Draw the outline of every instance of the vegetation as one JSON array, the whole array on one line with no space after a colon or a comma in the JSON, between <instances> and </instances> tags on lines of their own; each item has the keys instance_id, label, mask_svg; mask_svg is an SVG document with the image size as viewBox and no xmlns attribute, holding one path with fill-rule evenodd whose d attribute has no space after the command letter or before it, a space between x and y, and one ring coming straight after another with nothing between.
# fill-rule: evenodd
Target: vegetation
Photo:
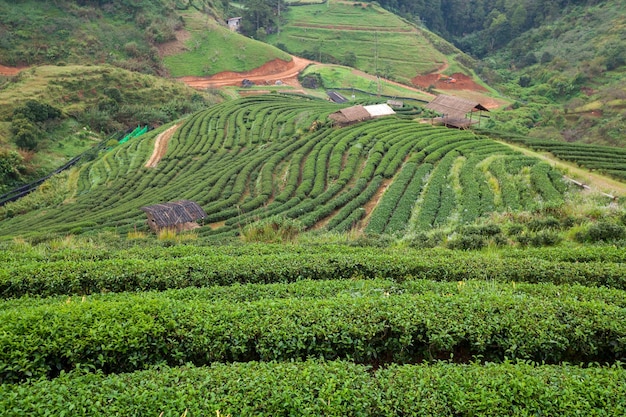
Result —
<instances>
[{"instance_id":1,"label":"vegetation","mask_svg":"<svg viewBox=\"0 0 626 417\"><path fill-rule=\"evenodd\" d=\"M407 81L420 69L470 69L476 63L430 32L412 27L425 23L477 55L489 54L479 67L481 75L518 99L508 111L493 112L478 131L437 128L419 102L424 95L352 74L346 67L309 66L302 79L327 88L354 88L376 94L413 97L393 116L337 127L328 116L344 106L313 98L275 92L214 105L216 97L109 66L42 66L0 80L0 189L29 178L43 153L69 156L110 132L141 123L156 129L120 144L113 133L81 165L50 178L29 196L0 208L0 415L13 415L239 415L458 415L625 415L626 212L621 197L626 187L597 174L626 179L623 148L570 142L589 131L585 141L620 145L622 48L617 34L624 13L616 2L548 1L540 9L532 2L380 1L409 19L398 19L370 2L301 5L251 0L238 4L205 0L44 3L31 0L0 7L0 63L55 61L54 45L62 45L69 61L85 56L148 72L164 73L152 47L189 29L184 59L165 58L172 73L212 74L225 69L245 70L279 56L277 51L208 23L222 9L242 7L247 34L276 42L305 34L316 56ZM168 228L154 237L139 207L179 199L196 200L208 214L200 228L179 234ZM387 28L389 52L398 57L409 51L431 60L431 67L395 60L391 74L375 58L393 59L375 47ZM620 198L575 189L563 180L563 165L574 179L583 168L593 170L598 187ZM99 33L115 29L124 51L100 54L111 45ZM594 49L569 46L568 39L586 40L587 20L593 23ZM356 91L351 104L377 103L387 99ZM49 15L42 28L49 38L33 35L32 25ZM220 42L236 52L206 55ZM138 30L147 35L129 45L126 37ZM34 12L19 19L18 7ZM517 46L524 43L534 46L530 54ZM158 136L162 155L153 157ZM350 30L337 32L338 21ZM547 39L560 39L559 49Z\"/></svg>"},{"instance_id":2,"label":"vegetation","mask_svg":"<svg viewBox=\"0 0 626 417\"><path fill-rule=\"evenodd\" d=\"M18 161L9 172L5 173L6 182L2 181L1 191L7 191L10 187L48 174L75 156L92 148L94 144L110 135L141 124L156 127L220 100L215 94L197 92L181 84L108 66L42 66L23 71L0 88L0 125L7 125L6 137L0 129L0 147L6 150L7 158ZM15 155L17 149L22 149L21 154Z\"/></svg>"},{"instance_id":3,"label":"vegetation","mask_svg":"<svg viewBox=\"0 0 626 417\"><path fill-rule=\"evenodd\" d=\"M185 42L185 51L164 57L163 61L169 72L173 77L192 76L209 76L225 71L231 71L242 72L251 70L275 59L290 61L291 57L283 51L257 40L250 39L228 29L214 20L210 19L200 12L192 10L180 13L185 23L185 29L192 37Z\"/></svg>"},{"instance_id":4,"label":"vegetation","mask_svg":"<svg viewBox=\"0 0 626 417\"><path fill-rule=\"evenodd\" d=\"M174 32L183 26L171 3L166 1L83 1L78 3L69 1L51 2L34 0L9 3L3 2L0 6L0 62L9 65L64 64L107 63L127 69L153 74L164 74L156 45L174 39Z\"/></svg>"},{"instance_id":5,"label":"vegetation","mask_svg":"<svg viewBox=\"0 0 626 417\"><path fill-rule=\"evenodd\" d=\"M199 236L218 239L235 236L246 224L276 216L298 220L305 229L320 228L341 232L370 224L367 230L373 233L406 232L471 223L496 211L508 211L512 200L516 210L538 210L562 205L567 186L549 165L523 155L504 145L466 131L456 131L397 117L378 119L340 129L331 126L326 116L339 107L325 101L272 94L228 102L197 113L182 124L169 142L167 154L155 169L142 167L152 150L157 132L119 146L81 169L76 182L66 196L69 203L54 207L38 218L36 227L9 204L3 211L3 217L16 216L0 225L0 233L12 236L16 234L78 233L112 226L124 234L136 228L145 229L144 217L137 207L163 201L185 198L198 202L208 214ZM405 202L372 208L388 182L395 180L401 185L390 187L387 197L395 202L395 195ZM88 219L75 220L72 213L89 213Z\"/></svg>"},{"instance_id":6,"label":"vegetation","mask_svg":"<svg viewBox=\"0 0 626 417\"><path fill-rule=\"evenodd\" d=\"M453 61L455 49L449 44L449 51L441 52L431 39L435 36L422 29L418 29L407 22L371 3L357 3L331 2L330 4L293 6L284 14L286 23L280 28L280 32L267 37L267 41L291 53L317 61L351 66L385 78L398 80L410 85L410 79L419 74L431 72L448 62L448 54Z\"/></svg>"}]
</instances>

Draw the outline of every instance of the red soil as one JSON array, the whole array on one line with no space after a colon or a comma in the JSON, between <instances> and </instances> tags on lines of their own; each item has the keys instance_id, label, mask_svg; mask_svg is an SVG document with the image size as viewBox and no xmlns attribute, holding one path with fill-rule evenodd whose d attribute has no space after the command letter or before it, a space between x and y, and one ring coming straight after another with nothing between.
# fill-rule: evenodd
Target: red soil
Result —
<instances>
[{"instance_id":1,"label":"red soil","mask_svg":"<svg viewBox=\"0 0 626 417\"><path fill-rule=\"evenodd\" d=\"M14 76L16 75L23 70L27 68L23 67L8 67L0 64L0 75L7 76Z\"/></svg>"},{"instance_id":2,"label":"red soil","mask_svg":"<svg viewBox=\"0 0 626 417\"><path fill-rule=\"evenodd\" d=\"M464 74L458 73L451 74L450 77L457 81L453 82L446 82L446 78L439 73L432 73L425 75L421 75L414 77L411 81L416 86L426 89L433 85L435 89L442 90L468 90L480 92L486 92L487 90L483 87L475 82L468 76Z\"/></svg>"},{"instance_id":3,"label":"red soil","mask_svg":"<svg viewBox=\"0 0 626 417\"><path fill-rule=\"evenodd\" d=\"M178 78L182 81L193 88L201 89L213 87L232 86L241 86L242 80L247 79L258 85L273 84L279 80L285 84L300 87L297 78L299 72L305 68L311 61L294 56L291 61L285 61L278 59L269 62L255 69L244 72L237 72L227 71L208 77L196 77L190 76Z\"/></svg>"}]
</instances>

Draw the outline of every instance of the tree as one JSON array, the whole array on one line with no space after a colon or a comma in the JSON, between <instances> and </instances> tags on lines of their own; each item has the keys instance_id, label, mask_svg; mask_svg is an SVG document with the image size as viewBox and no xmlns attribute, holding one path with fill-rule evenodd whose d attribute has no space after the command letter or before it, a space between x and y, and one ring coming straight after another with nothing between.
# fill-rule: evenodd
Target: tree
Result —
<instances>
[{"instance_id":1,"label":"tree","mask_svg":"<svg viewBox=\"0 0 626 417\"><path fill-rule=\"evenodd\" d=\"M21 179L21 173L25 169L22 156L17 152L10 150L2 149L0 152L0 189L4 190L3 185L9 185Z\"/></svg>"},{"instance_id":2,"label":"tree","mask_svg":"<svg viewBox=\"0 0 626 417\"><path fill-rule=\"evenodd\" d=\"M37 147L41 138L41 130L32 122L26 118L18 116L13 118L10 129L15 142L18 147L29 150L35 150Z\"/></svg>"},{"instance_id":3,"label":"tree","mask_svg":"<svg viewBox=\"0 0 626 417\"><path fill-rule=\"evenodd\" d=\"M346 66L352 67L356 67L357 61L357 57L355 53L351 51L349 51L345 53L341 63Z\"/></svg>"}]
</instances>

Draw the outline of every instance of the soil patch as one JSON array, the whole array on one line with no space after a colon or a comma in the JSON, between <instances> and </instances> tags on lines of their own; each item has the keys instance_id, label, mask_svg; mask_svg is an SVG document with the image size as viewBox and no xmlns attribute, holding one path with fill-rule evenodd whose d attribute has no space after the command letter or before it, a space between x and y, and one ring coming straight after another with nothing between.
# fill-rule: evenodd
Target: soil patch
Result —
<instances>
[{"instance_id":1,"label":"soil patch","mask_svg":"<svg viewBox=\"0 0 626 417\"><path fill-rule=\"evenodd\" d=\"M461 73L454 73L449 76L445 76L440 73L432 73L425 75L420 75L415 77L411 80L414 85L426 89L433 85L435 89L442 90L468 90L482 92L488 91L482 86L478 84L470 77Z\"/></svg>"},{"instance_id":2,"label":"soil patch","mask_svg":"<svg viewBox=\"0 0 626 417\"><path fill-rule=\"evenodd\" d=\"M378 204L383 195L390 184L393 180L392 178L383 180L379 188L373 197L373 198L368 201L363 207L365 211L365 215L363 219L360 224L361 226L361 230L364 230L369 221L371 215L374 209Z\"/></svg>"},{"instance_id":3,"label":"soil patch","mask_svg":"<svg viewBox=\"0 0 626 417\"><path fill-rule=\"evenodd\" d=\"M242 72L237 72L227 71L208 77L194 77L190 76L179 78L184 83L194 88L201 89L212 88L226 86L241 86L243 80L246 79L257 85L272 85L279 80L284 84L300 87L297 77L299 73L312 61L298 57L292 56L292 61L286 61L277 58L253 70Z\"/></svg>"},{"instance_id":4,"label":"soil patch","mask_svg":"<svg viewBox=\"0 0 626 417\"><path fill-rule=\"evenodd\" d=\"M175 32L176 39L159 45L157 47L160 57L175 55L186 51L189 49L185 46L185 42L191 38L191 33L183 29Z\"/></svg>"},{"instance_id":5,"label":"soil patch","mask_svg":"<svg viewBox=\"0 0 626 417\"><path fill-rule=\"evenodd\" d=\"M27 68L28 67L10 67L2 65L0 65L0 75L5 76L14 76L18 74L23 70Z\"/></svg>"},{"instance_id":6,"label":"soil patch","mask_svg":"<svg viewBox=\"0 0 626 417\"><path fill-rule=\"evenodd\" d=\"M160 160L162 159L165 154L167 150L167 146L170 139L180 125L180 123L169 128L165 131L158 135L155 141L154 149L153 153L150 158L145 165L145 167L150 168L155 168Z\"/></svg>"}]
</instances>

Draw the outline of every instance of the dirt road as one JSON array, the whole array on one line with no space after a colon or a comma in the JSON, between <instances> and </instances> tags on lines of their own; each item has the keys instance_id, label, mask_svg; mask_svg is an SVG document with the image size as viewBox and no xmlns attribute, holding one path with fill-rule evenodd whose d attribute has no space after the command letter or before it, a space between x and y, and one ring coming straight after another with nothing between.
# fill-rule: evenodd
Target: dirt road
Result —
<instances>
[{"instance_id":1,"label":"dirt road","mask_svg":"<svg viewBox=\"0 0 626 417\"><path fill-rule=\"evenodd\" d=\"M313 61L302 58L293 56L291 61L285 61L278 59L269 62L260 67L250 71L242 72L224 72L208 77L196 77L190 76L178 78L185 83L193 88L200 89L213 88L227 86L241 86L242 81L245 79L249 80L258 85L272 85L279 80L284 84L300 87L297 78L298 74Z\"/></svg>"}]
</instances>

